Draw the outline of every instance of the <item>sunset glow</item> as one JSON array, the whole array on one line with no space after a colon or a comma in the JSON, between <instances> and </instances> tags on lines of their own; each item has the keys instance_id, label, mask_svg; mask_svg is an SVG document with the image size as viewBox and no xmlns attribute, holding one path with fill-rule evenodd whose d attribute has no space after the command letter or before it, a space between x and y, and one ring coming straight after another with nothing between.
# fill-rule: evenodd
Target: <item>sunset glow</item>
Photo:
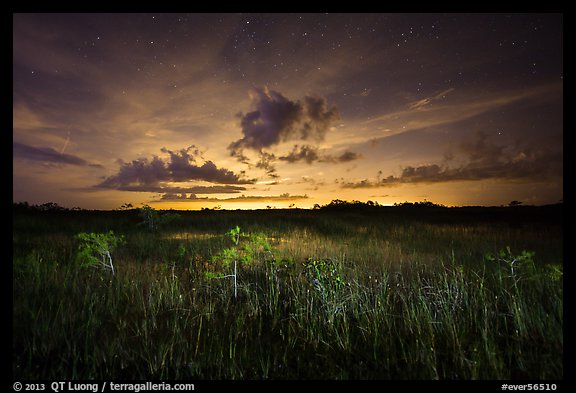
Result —
<instances>
[{"instance_id":1,"label":"sunset glow","mask_svg":"<svg viewBox=\"0 0 576 393\"><path fill-rule=\"evenodd\" d=\"M335 199L373 201L383 205L426 200L445 205L501 205L516 200L535 205L555 203L563 199L563 20L561 14L48 14L14 14L13 23L13 201L39 204L52 201L69 208L114 209L125 203L148 204L158 209L221 209L309 208Z\"/></svg>"}]
</instances>

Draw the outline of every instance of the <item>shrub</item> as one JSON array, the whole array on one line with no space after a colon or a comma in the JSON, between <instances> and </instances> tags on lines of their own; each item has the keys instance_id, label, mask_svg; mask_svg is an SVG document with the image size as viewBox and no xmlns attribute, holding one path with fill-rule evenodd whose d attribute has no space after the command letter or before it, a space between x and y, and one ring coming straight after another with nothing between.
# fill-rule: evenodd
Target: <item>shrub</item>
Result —
<instances>
[{"instance_id":1,"label":"shrub","mask_svg":"<svg viewBox=\"0 0 576 393\"><path fill-rule=\"evenodd\" d=\"M112 230L107 233L80 233L75 236L80 242L78 250L77 259L83 267L92 266L101 266L110 269L113 275L115 274L114 266L112 261L111 252L117 246L125 243L123 235L116 236Z\"/></svg>"}]
</instances>

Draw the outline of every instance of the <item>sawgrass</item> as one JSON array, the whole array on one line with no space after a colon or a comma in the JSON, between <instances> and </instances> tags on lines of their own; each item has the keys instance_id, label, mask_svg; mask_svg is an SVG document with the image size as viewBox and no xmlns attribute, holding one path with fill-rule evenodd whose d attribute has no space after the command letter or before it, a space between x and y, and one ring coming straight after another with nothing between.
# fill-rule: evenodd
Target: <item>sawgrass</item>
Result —
<instances>
[{"instance_id":1,"label":"sawgrass","mask_svg":"<svg viewBox=\"0 0 576 393\"><path fill-rule=\"evenodd\" d=\"M554 221L544 222L525 217L522 222L472 217L454 218L457 213L448 210L428 216L423 212L409 217L381 212L338 214L330 211L188 212L156 232L137 225L138 217L131 212L14 213L13 242L13 373L15 379L392 379L563 379L563 334L562 227ZM244 234L255 234L268 240L273 252L259 254L238 268L236 298L232 279L210 279L205 273L216 270L221 251L234 246L226 232L238 224ZM125 235L126 244L113 251L116 275L100 268L81 268L75 261L78 244L73 235L83 231L110 231ZM508 262L524 250L534 251L533 269L519 267L511 274ZM499 251L509 246L510 254L498 259Z\"/></svg>"}]
</instances>

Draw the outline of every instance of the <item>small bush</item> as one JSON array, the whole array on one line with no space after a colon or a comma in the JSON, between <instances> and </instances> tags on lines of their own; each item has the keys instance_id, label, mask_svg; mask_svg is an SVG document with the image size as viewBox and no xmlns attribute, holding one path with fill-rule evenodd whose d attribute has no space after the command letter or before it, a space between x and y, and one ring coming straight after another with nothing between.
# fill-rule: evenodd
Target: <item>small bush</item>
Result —
<instances>
[{"instance_id":1,"label":"small bush","mask_svg":"<svg viewBox=\"0 0 576 393\"><path fill-rule=\"evenodd\" d=\"M111 270L114 275L116 273L112 262L111 251L118 246L125 243L123 235L116 236L111 229L108 233L85 233L83 232L76 235L76 238L81 242L78 248L77 260L79 261L81 266L86 267L102 266Z\"/></svg>"}]
</instances>

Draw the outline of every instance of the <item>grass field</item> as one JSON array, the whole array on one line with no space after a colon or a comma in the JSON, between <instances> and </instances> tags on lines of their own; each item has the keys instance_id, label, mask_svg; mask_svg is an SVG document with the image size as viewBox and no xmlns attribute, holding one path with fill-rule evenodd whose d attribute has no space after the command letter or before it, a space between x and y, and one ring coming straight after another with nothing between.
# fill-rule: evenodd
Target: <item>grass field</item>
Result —
<instances>
[{"instance_id":1,"label":"grass field","mask_svg":"<svg viewBox=\"0 0 576 393\"><path fill-rule=\"evenodd\" d=\"M176 212L178 218L150 231L136 211L49 211L13 210L13 374L15 379L494 379L563 379L563 246L562 205L542 207L468 208L401 208ZM126 241L111 251L115 270L81 266L78 259L79 233L105 233L111 230ZM228 232L237 226L241 227L237 245ZM234 285L234 259L237 263L237 289Z\"/></svg>"}]
</instances>

